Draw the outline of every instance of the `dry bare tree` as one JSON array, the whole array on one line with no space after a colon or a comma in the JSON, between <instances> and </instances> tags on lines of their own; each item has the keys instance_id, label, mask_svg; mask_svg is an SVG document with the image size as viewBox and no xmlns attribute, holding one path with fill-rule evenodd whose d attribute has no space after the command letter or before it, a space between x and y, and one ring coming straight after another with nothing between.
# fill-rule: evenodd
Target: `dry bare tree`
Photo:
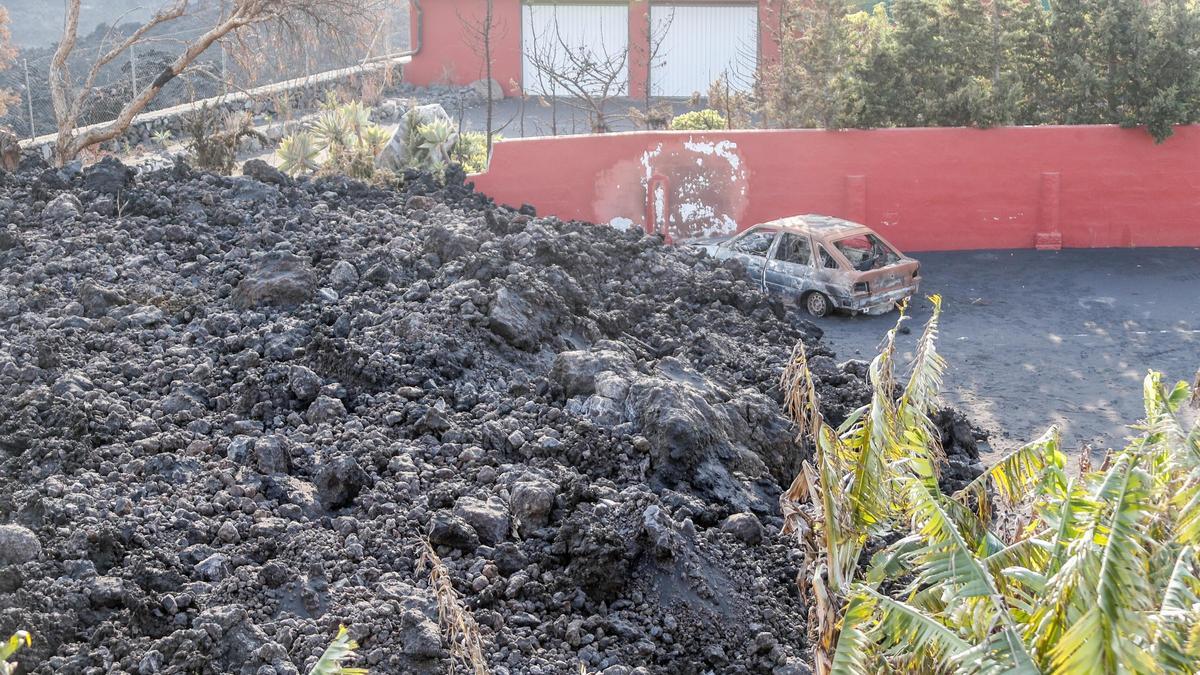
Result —
<instances>
[{"instance_id":1,"label":"dry bare tree","mask_svg":"<svg viewBox=\"0 0 1200 675\"><path fill-rule=\"evenodd\" d=\"M103 68L137 45L148 40L153 31L187 16L195 16L198 10L190 0L174 0L127 36L118 37L114 28L104 39L82 81L78 83L71 75L68 62L76 48L81 0L66 0L67 4L63 36L51 61L49 86L58 129L54 158L60 164L70 161L87 148L118 138L128 129L137 115L145 110L166 85L180 75L215 43L248 27L272 23L301 35L315 27L329 27L332 32L343 32L370 22L371 12L381 4L381 0L230 0L222 4L218 11L206 14L206 30L198 36L184 42L172 61L124 105L114 119L81 131L78 122L95 90L97 78Z\"/></svg>"},{"instance_id":2,"label":"dry bare tree","mask_svg":"<svg viewBox=\"0 0 1200 675\"><path fill-rule=\"evenodd\" d=\"M657 22L648 16L646 45L634 48L644 57L644 62L648 72L644 86L644 109L649 112L653 91L654 72L665 63L665 55L660 55L661 51L675 18L675 7L670 7L665 18Z\"/></svg>"},{"instance_id":3,"label":"dry bare tree","mask_svg":"<svg viewBox=\"0 0 1200 675\"><path fill-rule=\"evenodd\" d=\"M486 129L487 157L491 155L494 131L494 121L493 62L492 44L494 31L499 27L495 21L494 0L485 0L484 15L478 18L465 17L460 11L458 17L469 40L469 45L474 53L479 57L483 65L483 80L487 86L486 105Z\"/></svg>"},{"instance_id":4,"label":"dry bare tree","mask_svg":"<svg viewBox=\"0 0 1200 675\"><path fill-rule=\"evenodd\" d=\"M536 28L532 31L531 45L526 55L543 85L550 84L555 96L561 91L569 104L587 113L593 133L609 132L609 115L606 108L611 98L622 93L628 71L629 49L623 49L614 54L604 47L604 37L601 30L599 49L582 44L569 44L560 29L556 11L552 28L539 34ZM553 33L547 37L544 32Z\"/></svg>"}]
</instances>

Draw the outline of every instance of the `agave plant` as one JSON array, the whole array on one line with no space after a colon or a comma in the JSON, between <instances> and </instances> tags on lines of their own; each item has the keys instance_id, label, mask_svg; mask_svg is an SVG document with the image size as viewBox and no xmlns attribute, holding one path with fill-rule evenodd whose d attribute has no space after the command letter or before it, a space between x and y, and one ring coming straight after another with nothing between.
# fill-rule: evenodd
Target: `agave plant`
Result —
<instances>
[{"instance_id":1,"label":"agave plant","mask_svg":"<svg viewBox=\"0 0 1200 675\"><path fill-rule=\"evenodd\" d=\"M367 669L344 667L341 662L356 657L355 651L358 647L357 643L349 637L347 628L343 625L339 629L335 638L310 671L308 675L367 675Z\"/></svg>"},{"instance_id":2,"label":"agave plant","mask_svg":"<svg viewBox=\"0 0 1200 675\"><path fill-rule=\"evenodd\" d=\"M312 135L306 131L300 131L284 138L281 142L277 153L281 161L279 169L291 175L315 171L321 166L317 160L320 152Z\"/></svg>"},{"instance_id":3,"label":"agave plant","mask_svg":"<svg viewBox=\"0 0 1200 675\"><path fill-rule=\"evenodd\" d=\"M384 149L391 139L391 134L385 128L375 124L370 124L363 132L361 136L362 142L373 156L378 156Z\"/></svg>"},{"instance_id":4,"label":"agave plant","mask_svg":"<svg viewBox=\"0 0 1200 675\"><path fill-rule=\"evenodd\" d=\"M0 643L0 675L14 675L17 671L18 663L14 662L9 662L9 659L17 653L22 647L30 647L32 643L31 635L25 630L15 632L5 643Z\"/></svg>"},{"instance_id":5,"label":"agave plant","mask_svg":"<svg viewBox=\"0 0 1200 675\"><path fill-rule=\"evenodd\" d=\"M935 348L940 302L934 297L934 313L918 343L911 376L899 399L892 395L893 330L871 366L873 400L837 430L824 425L802 347L798 347L785 376L790 414L816 442L815 467L807 464L783 499L787 530L798 535L809 568L804 592L814 600L813 642L818 673L1195 673L1200 659L1200 426L1185 407L1191 391L1184 381L1166 388L1159 373L1151 372L1144 381L1145 418L1134 441L1093 471L1085 458L1077 475L1067 471L1056 428L1004 458L960 492L947 496L938 489L934 470L939 449L928 418L944 366ZM864 574L858 567L863 547L885 538L894 542L876 553Z\"/></svg>"},{"instance_id":6,"label":"agave plant","mask_svg":"<svg viewBox=\"0 0 1200 675\"><path fill-rule=\"evenodd\" d=\"M426 123L417 123L414 115L412 126L409 131L410 146L409 159L410 165L419 168L442 167L450 161L450 154L457 137L453 125L445 120L437 120Z\"/></svg>"},{"instance_id":7,"label":"agave plant","mask_svg":"<svg viewBox=\"0 0 1200 675\"><path fill-rule=\"evenodd\" d=\"M318 150L327 151L334 150L351 145L354 140L354 131L346 116L341 109L336 108L332 109L323 109L314 121L307 126L316 143Z\"/></svg>"}]
</instances>

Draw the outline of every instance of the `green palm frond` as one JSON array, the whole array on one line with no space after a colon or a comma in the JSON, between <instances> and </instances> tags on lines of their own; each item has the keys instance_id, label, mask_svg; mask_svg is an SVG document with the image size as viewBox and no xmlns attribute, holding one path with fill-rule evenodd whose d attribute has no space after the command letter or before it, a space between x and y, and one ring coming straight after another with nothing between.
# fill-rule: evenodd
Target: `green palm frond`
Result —
<instances>
[{"instance_id":1,"label":"green palm frond","mask_svg":"<svg viewBox=\"0 0 1200 675\"><path fill-rule=\"evenodd\" d=\"M920 534L926 543L926 548L920 553L921 566L914 586L937 585L946 589L945 597L950 600L995 596L997 592L991 574L976 556L958 529L941 498L932 494L924 483L916 480L908 480L906 486L907 498L915 530Z\"/></svg>"},{"instance_id":2,"label":"green palm frond","mask_svg":"<svg viewBox=\"0 0 1200 675\"><path fill-rule=\"evenodd\" d=\"M849 495L853 508L853 520L865 532L880 531L892 515L894 501L891 497L893 488L885 483L889 477L887 463L897 448L895 403L892 397L893 383L893 364L895 353L895 335L905 318L902 314L895 327L889 331L880 352L871 362L869 370L873 394L867 413L861 420L860 425L842 437L843 443L853 454L853 469Z\"/></svg>"},{"instance_id":3,"label":"green palm frond","mask_svg":"<svg viewBox=\"0 0 1200 675\"><path fill-rule=\"evenodd\" d=\"M933 308L931 317L927 322L922 334L918 341L909 379L898 405L899 422L906 427L915 427L930 444L932 448L938 448L938 436L928 416L936 409L946 364L936 348L942 304L941 297L936 295L928 296Z\"/></svg>"},{"instance_id":4,"label":"green palm frond","mask_svg":"<svg viewBox=\"0 0 1200 675\"><path fill-rule=\"evenodd\" d=\"M830 675L868 675L878 671L874 636L870 633L876 606L873 596L863 593L857 593L850 598L846 606L840 631L830 670Z\"/></svg>"},{"instance_id":5,"label":"green palm frond","mask_svg":"<svg viewBox=\"0 0 1200 675\"><path fill-rule=\"evenodd\" d=\"M1025 498L1036 494L1034 487L1047 477L1047 471L1051 466L1061 471L1066 464L1065 456L1060 449L1060 438L1057 426L1051 426L1040 438L1014 451L996 463L966 486L954 494L954 498L963 504L975 501L978 517L986 523L990 520L989 496L988 488L992 489L1010 505L1015 505Z\"/></svg>"},{"instance_id":6,"label":"green palm frond","mask_svg":"<svg viewBox=\"0 0 1200 675\"><path fill-rule=\"evenodd\" d=\"M1188 546L1180 550L1165 590L1159 612L1152 620L1154 635L1153 650L1155 661L1168 672L1189 673L1200 661L1200 577L1198 573L1195 547Z\"/></svg>"},{"instance_id":7,"label":"green palm frond","mask_svg":"<svg viewBox=\"0 0 1200 675\"><path fill-rule=\"evenodd\" d=\"M939 667L948 668L957 655L969 649L970 643L958 636L953 630L914 607L886 596L866 587L859 587L858 592L871 598L875 604L878 620L877 632L879 636L877 644L886 650L893 650L899 647L918 652L926 652Z\"/></svg>"},{"instance_id":8,"label":"green palm frond","mask_svg":"<svg viewBox=\"0 0 1200 675\"><path fill-rule=\"evenodd\" d=\"M1142 618L1144 613L1153 609L1146 552L1141 528L1151 507L1148 501L1152 484L1150 476L1136 465L1136 459L1124 455L1111 468L1097 489L1096 498L1105 504L1105 512L1093 525L1077 555L1090 561L1089 567L1096 567L1094 577L1076 587L1073 605L1084 611L1070 626L1054 646L1051 658L1055 668L1075 672L1090 668L1092 672L1114 672L1119 668L1128 668L1136 672L1152 662L1144 647L1148 625Z\"/></svg>"},{"instance_id":9,"label":"green palm frond","mask_svg":"<svg viewBox=\"0 0 1200 675\"><path fill-rule=\"evenodd\" d=\"M348 631L345 626L339 626L338 633L332 642L309 672L309 675L367 675L368 671L364 669L343 667L341 662L356 657L355 651L358 647L357 643L349 637Z\"/></svg>"}]
</instances>

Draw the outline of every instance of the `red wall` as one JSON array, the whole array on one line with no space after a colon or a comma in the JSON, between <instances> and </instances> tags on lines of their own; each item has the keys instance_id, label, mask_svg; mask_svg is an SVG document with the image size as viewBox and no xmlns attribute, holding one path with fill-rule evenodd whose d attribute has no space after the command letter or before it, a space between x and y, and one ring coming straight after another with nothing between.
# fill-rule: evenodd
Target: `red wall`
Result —
<instances>
[{"instance_id":1,"label":"red wall","mask_svg":"<svg viewBox=\"0 0 1200 675\"><path fill-rule=\"evenodd\" d=\"M404 68L403 79L418 85L445 84L466 85L485 77L485 66L478 37L471 35L467 26L474 28L482 25L486 12L486 0L420 0L422 18L419 37L415 9L410 24L412 46L420 45L420 50ZM520 0L493 0L492 43L492 76L508 94L511 88L510 82L521 83L522 65L521 31L522 19Z\"/></svg>"},{"instance_id":2,"label":"red wall","mask_svg":"<svg viewBox=\"0 0 1200 675\"><path fill-rule=\"evenodd\" d=\"M488 172L475 177L477 188L504 204L532 203L542 214L643 227L661 210L670 214L666 235L675 238L744 227L786 215L812 212L845 217L870 224L904 250L934 250L1034 247L1037 243L1070 247L1200 246L1200 126L1181 127L1164 143L1157 146L1144 130L1102 126L1046 127L990 129L936 128L829 131L817 130L741 131L715 133L651 132L500 141L496 146ZM656 185L663 185L661 199L653 194Z\"/></svg>"}]
</instances>

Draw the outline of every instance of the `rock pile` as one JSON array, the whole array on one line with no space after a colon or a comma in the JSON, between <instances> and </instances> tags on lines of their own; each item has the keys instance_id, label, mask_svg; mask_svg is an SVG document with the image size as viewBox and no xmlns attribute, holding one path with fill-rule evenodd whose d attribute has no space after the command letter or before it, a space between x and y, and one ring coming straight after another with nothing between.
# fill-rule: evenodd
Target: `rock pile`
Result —
<instances>
[{"instance_id":1,"label":"rock pile","mask_svg":"<svg viewBox=\"0 0 1200 675\"><path fill-rule=\"evenodd\" d=\"M833 422L862 401L867 391L860 366L836 367L816 328L766 300L732 268L638 234L533 216L532 209L496 207L452 173L446 187L410 172L401 191L386 191L338 178L294 181L257 165L241 179L197 173L184 166L132 178L112 164L73 174L32 165L0 179L0 276L0 543L0 635L24 627L37 637L21 660L35 673L304 673L343 622L350 627L372 672L450 672L434 595L415 568L423 536L433 541L483 634L494 673L629 673L803 673L805 608L795 595L796 558L779 532L778 496L804 457L778 402L777 382L789 349L800 338L823 365L821 390Z\"/></svg>"}]
</instances>

